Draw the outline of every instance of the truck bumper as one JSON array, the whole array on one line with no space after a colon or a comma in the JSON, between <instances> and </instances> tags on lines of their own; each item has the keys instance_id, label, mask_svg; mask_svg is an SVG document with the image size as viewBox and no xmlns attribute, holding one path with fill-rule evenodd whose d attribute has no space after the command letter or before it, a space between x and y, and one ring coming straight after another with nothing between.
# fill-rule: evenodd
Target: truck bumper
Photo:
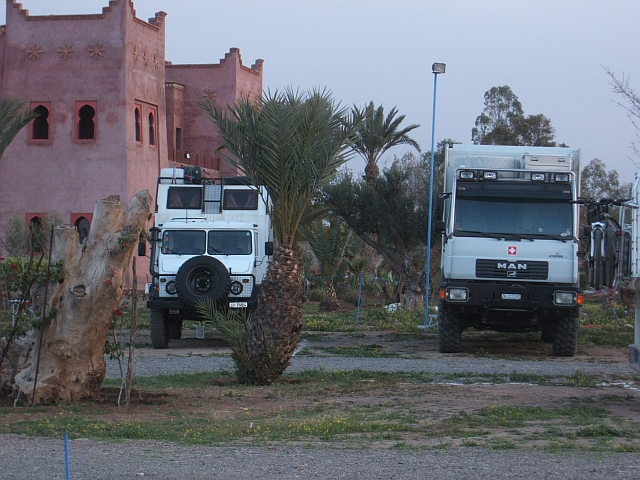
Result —
<instances>
[{"instance_id":1,"label":"truck bumper","mask_svg":"<svg viewBox=\"0 0 640 480\"><path fill-rule=\"evenodd\" d=\"M481 330L488 329L504 332L522 332L539 331L548 327L553 329L558 318L577 314L581 300L581 291L574 286L529 284L519 286L497 283L452 282L442 282L440 289L440 307L444 312L449 311L459 316L462 329L473 327ZM559 304L559 300L563 300L567 304Z\"/></svg>"},{"instance_id":2,"label":"truck bumper","mask_svg":"<svg viewBox=\"0 0 640 480\"><path fill-rule=\"evenodd\" d=\"M166 298L151 298L147 300L147 307L155 309L168 310L170 315L176 315L184 318L195 319L199 316L195 308L195 306L186 304L186 303L178 299ZM257 298L249 298L251 299L242 298L226 300L217 304L218 307L223 308L238 308L246 303L246 308L255 309L257 305Z\"/></svg>"},{"instance_id":3,"label":"truck bumper","mask_svg":"<svg viewBox=\"0 0 640 480\"><path fill-rule=\"evenodd\" d=\"M541 309L576 309L581 302L581 290L574 286L568 285L547 285L539 284L511 285L499 283L483 283L450 281L442 283L440 287L441 291L440 297L447 305L476 308L480 307L484 309L527 310L535 311Z\"/></svg>"}]
</instances>

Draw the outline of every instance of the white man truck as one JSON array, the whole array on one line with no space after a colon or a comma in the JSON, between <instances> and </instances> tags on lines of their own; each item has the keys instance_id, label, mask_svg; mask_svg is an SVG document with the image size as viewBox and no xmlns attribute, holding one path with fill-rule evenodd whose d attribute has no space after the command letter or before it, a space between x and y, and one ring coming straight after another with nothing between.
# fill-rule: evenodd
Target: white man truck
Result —
<instances>
[{"instance_id":1,"label":"white man truck","mask_svg":"<svg viewBox=\"0 0 640 480\"><path fill-rule=\"evenodd\" d=\"M183 319L200 320L195 307L200 301L207 301L223 309L255 308L262 281L266 273L269 258L273 253L273 232L269 215L270 202L266 189L249 184L244 177L216 179L208 178L200 167L163 168L157 184L155 226L150 229L150 272L152 277L147 304L150 311L150 331L153 348L167 348L169 339L181 337Z\"/></svg>"},{"instance_id":2,"label":"white man truck","mask_svg":"<svg viewBox=\"0 0 640 480\"><path fill-rule=\"evenodd\" d=\"M444 191L434 205L434 231L442 234L442 256L438 311L439 351L445 353L460 352L462 332L471 327L480 330L490 329L503 332L541 331L543 340L552 342L554 356L574 356L576 350L579 318L578 311L582 301L578 269L579 194L581 151L569 148L509 146L457 145L446 148Z\"/></svg>"}]
</instances>

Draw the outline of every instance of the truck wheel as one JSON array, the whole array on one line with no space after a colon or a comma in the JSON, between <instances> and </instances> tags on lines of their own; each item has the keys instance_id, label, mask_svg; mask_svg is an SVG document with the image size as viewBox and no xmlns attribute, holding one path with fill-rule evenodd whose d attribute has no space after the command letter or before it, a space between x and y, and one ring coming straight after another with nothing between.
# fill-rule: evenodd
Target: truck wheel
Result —
<instances>
[{"instance_id":1,"label":"truck wheel","mask_svg":"<svg viewBox=\"0 0 640 480\"><path fill-rule=\"evenodd\" d=\"M438 350L442 353L456 353L460 352L461 346L461 331L462 333L460 317L449 311L443 311L440 307L438 315Z\"/></svg>"},{"instance_id":2,"label":"truck wheel","mask_svg":"<svg viewBox=\"0 0 640 480\"><path fill-rule=\"evenodd\" d=\"M546 325L542 327L541 334L541 341L545 343L553 343L555 338L556 333L555 329L555 325Z\"/></svg>"},{"instance_id":3,"label":"truck wheel","mask_svg":"<svg viewBox=\"0 0 640 480\"><path fill-rule=\"evenodd\" d=\"M150 311L150 334L152 345L154 349L165 349L168 347L169 339L168 324L163 310L152 308Z\"/></svg>"},{"instance_id":4,"label":"truck wheel","mask_svg":"<svg viewBox=\"0 0 640 480\"><path fill-rule=\"evenodd\" d=\"M560 356L571 357L575 355L577 348L577 344L579 321L577 313L571 313L557 319L557 325L554 339L553 340L553 355Z\"/></svg>"},{"instance_id":5,"label":"truck wheel","mask_svg":"<svg viewBox=\"0 0 640 480\"><path fill-rule=\"evenodd\" d=\"M226 297L228 293L230 284L230 277L226 267L216 258L205 256L197 256L186 261L179 269L176 276L176 285L179 298L184 302L190 305L195 305L199 302L206 299L214 303L218 302Z\"/></svg>"},{"instance_id":6,"label":"truck wheel","mask_svg":"<svg viewBox=\"0 0 640 480\"><path fill-rule=\"evenodd\" d=\"M602 244L603 239L602 234L602 230L597 229L593 232L594 248L593 275L593 286L594 290L601 290L603 277L603 273Z\"/></svg>"},{"instance_id":7,"label":"truck wheel","mask_svg":"<svg viewBox=\"0 0 640 480\"><path fill-rule=\"evenodd\" d=\"M182 325L183 321L181 320L174 320L168 322L168 335L169 339L181 339L182 329Z\"/></svg>"},{"instance_id":8,"label":"truck wheel","mask_svg":"<svg viewBox=\"0 0 640 480\"><path fill-rule=\"evenodd\" d=\"M615 255L615 248L614 243L617 239L614 237L614 233L611 228L607 228L604 239L605 243L604 273L604 285L607 287L612 288L614 284L616 260Z\"/></svg>"}]
</instances>

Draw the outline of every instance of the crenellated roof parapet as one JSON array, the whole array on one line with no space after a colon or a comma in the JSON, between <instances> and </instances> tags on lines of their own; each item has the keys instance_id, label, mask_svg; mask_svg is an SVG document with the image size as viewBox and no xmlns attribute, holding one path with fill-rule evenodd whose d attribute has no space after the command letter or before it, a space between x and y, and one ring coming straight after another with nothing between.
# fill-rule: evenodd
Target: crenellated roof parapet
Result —
<instances>
[{"instance_id":1,"label":"crenellated roof parapet","mask_svg":"<svg viewBox=\"0 0 640 480\"><path fill-rule=\"evenodd\" d=\"M112 12L115 7L120 4L123 0L110 0L108 6L102 7L102 13L98 14L79 14L57 15L41 15L31 16L28 9L23 9L22 3L18 3L17 0L5 0L18 10L18 14L23 16L27 21L72 20L102 19ZM164 11L157 12L154 17L147 22L136 17L136 13L132 0L125 0L130 8L131 13L135 22L157 31L159 31L167 15Z\"/></svg>"}]
</instances>

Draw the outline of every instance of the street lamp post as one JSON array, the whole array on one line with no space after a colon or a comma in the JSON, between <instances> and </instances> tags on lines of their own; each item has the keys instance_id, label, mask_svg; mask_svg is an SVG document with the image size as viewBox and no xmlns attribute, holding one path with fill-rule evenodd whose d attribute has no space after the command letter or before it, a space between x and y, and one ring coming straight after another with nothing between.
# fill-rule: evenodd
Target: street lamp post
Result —
<instances>
[{"instance_id":1,"label":"street lamp post","mask_svg":"<svg viewBox=\"0 0 640 480\"><path fill-rule=\"evenodd\" d=\"M446 64L442 63L434 63L432 66L432 71L434 75L433 105L431 143L430 170L429 195L429 202L428 234L426 260L425 273L426 286L425 291L425 309L424 328L425 334L429 326L429 301L430 279L431 248L432 226L432 217L433 209L432 205L433 195L434 165L435 143L435 129L436 107L437 78L438 74L444 74L446 69Z\"/></svg>"}]
</instances>

